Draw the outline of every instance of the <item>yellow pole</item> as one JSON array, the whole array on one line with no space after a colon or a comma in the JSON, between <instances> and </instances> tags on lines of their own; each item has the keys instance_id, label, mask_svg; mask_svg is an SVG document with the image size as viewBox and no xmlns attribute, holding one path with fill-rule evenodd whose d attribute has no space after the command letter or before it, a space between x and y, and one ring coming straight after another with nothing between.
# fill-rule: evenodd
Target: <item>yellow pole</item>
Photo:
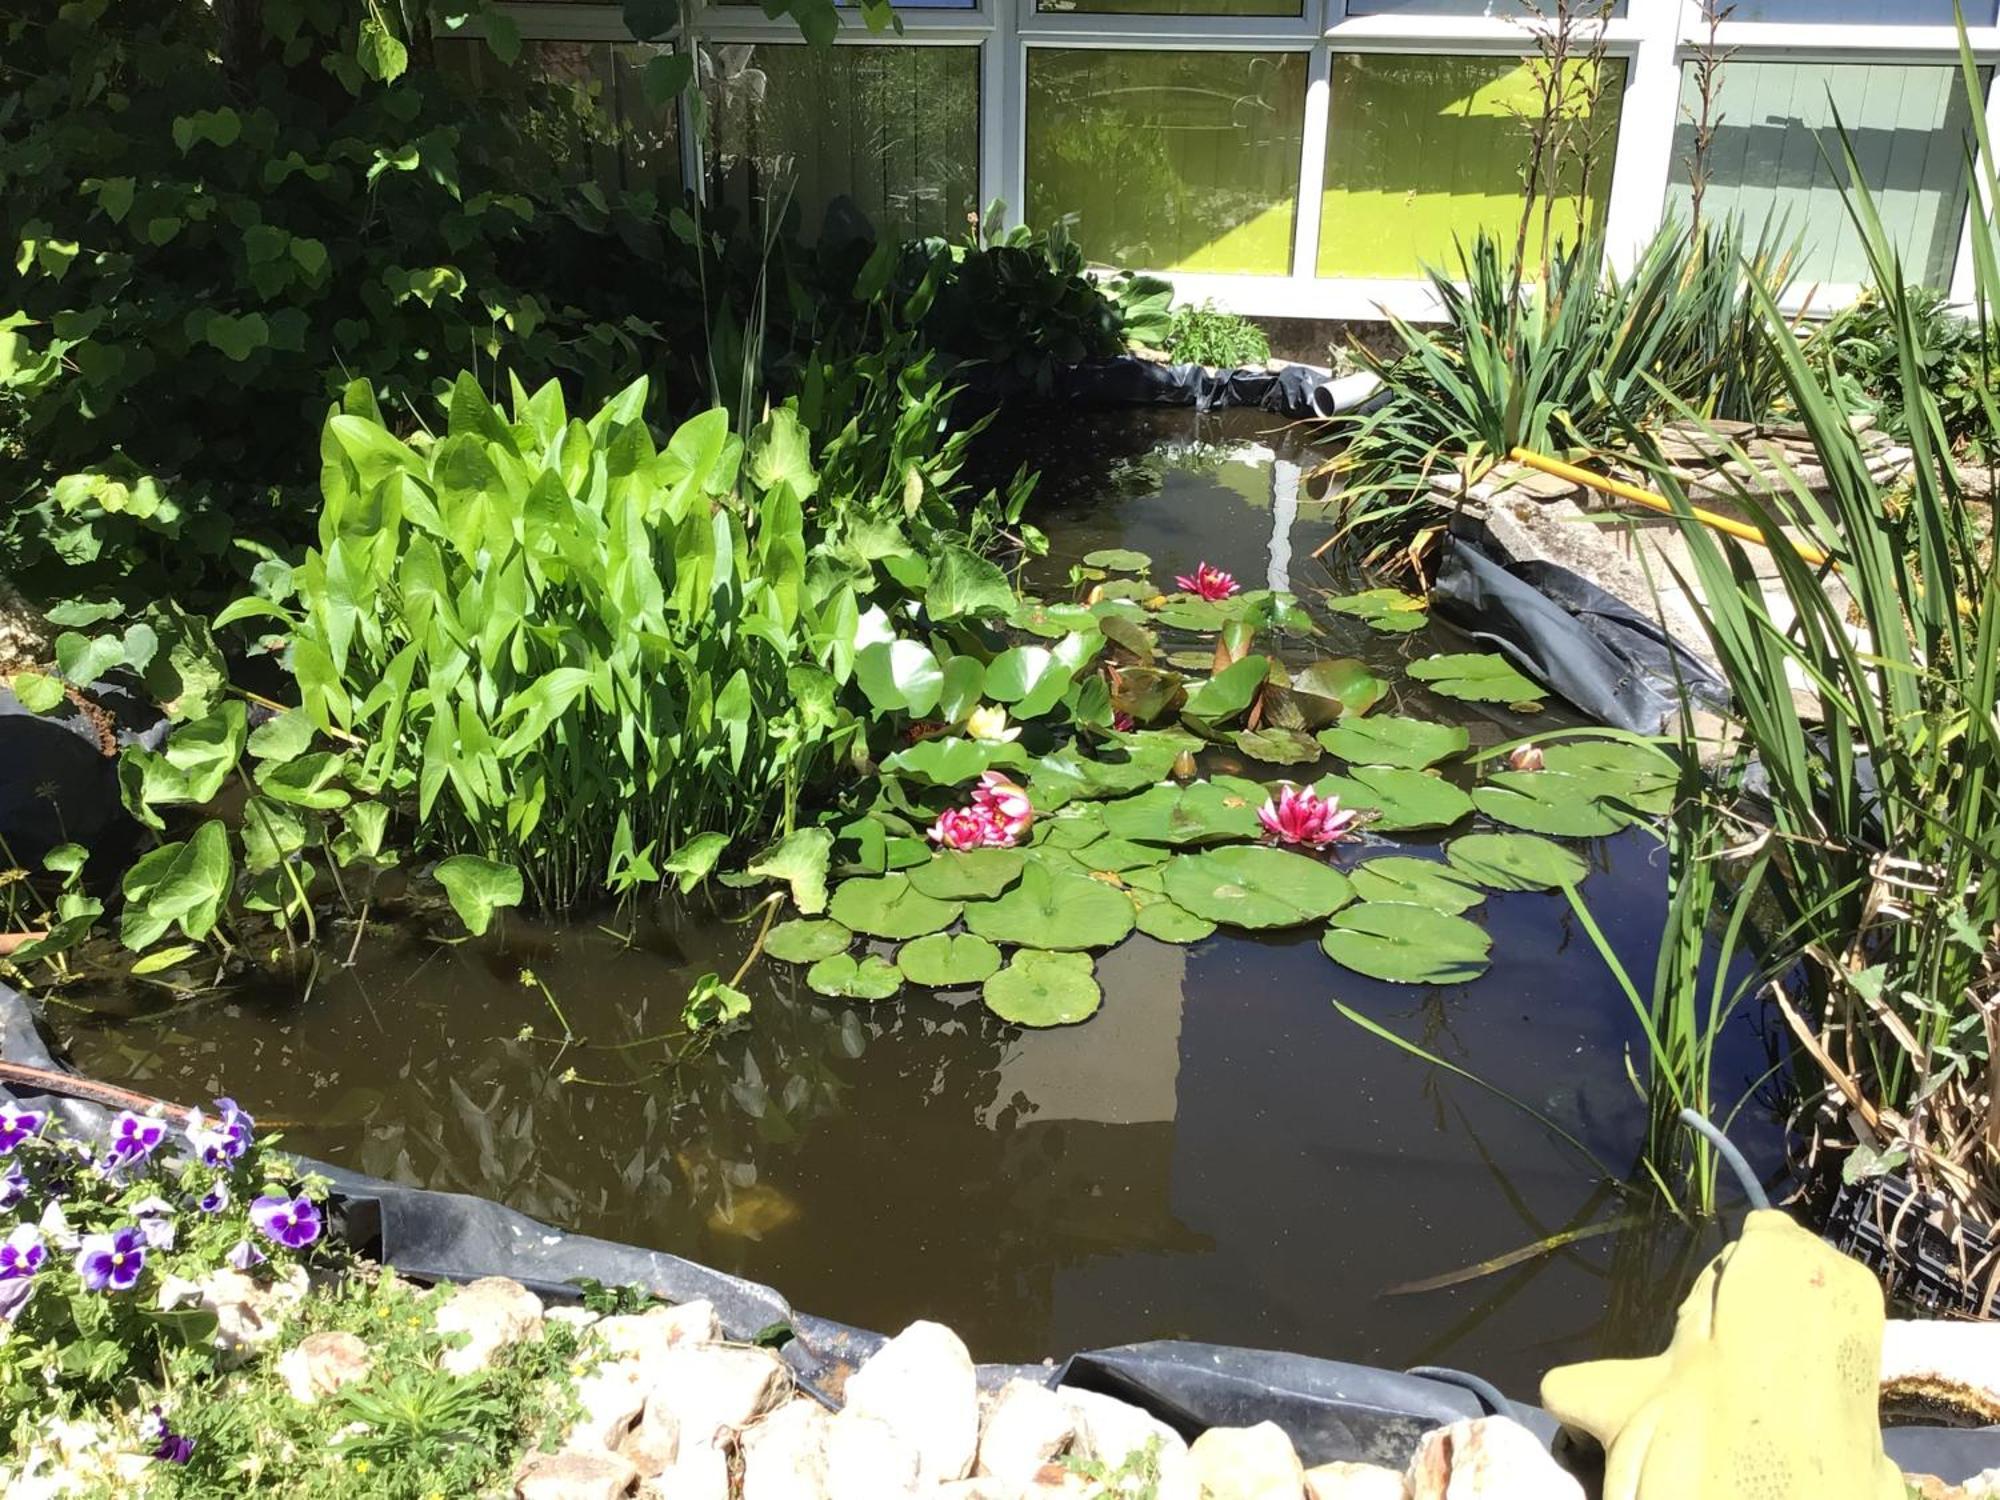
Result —
<instances>
[{"instance_id":1,"label":"yellow pole","mask_svg":"<svg viewBox=\"0 0 2000 1500\"><path fill-rule=\"evenodd\" d=\"M1511 460L1540 471L1643 506L1664 514L1673 515L1675 510L1668 500L1643 489L1516 446L1509 452ZM1763 533L1754 526L1696 507L1690 507L1692 516L1703 525L1757 545L1767 545ZM1826 553L1805 543L1792 543L1802 560L1815 567L1829 561Z\"/></svg>"}]
</instances>

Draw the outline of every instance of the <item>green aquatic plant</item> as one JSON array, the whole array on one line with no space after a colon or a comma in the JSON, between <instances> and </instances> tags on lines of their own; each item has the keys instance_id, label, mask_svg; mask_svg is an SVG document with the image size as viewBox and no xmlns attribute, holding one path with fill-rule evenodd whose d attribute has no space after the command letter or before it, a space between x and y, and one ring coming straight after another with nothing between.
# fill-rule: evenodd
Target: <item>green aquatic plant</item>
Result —
<instances>
[{"instance_id":1,"label":"green aquatic plant","mask_svg":"<svg viewBox=\"0 0 2000 1500\"><path fill-rule=\"evenodd\" d=\"M1211 301L1196 305L1184 305L1174 311L1164 348L1175 361L1227 369L1249 366L1261 368L1271 357L1268 339L1262 329L1244 317L1215 307Z\"/></svg>"}]
</instances>

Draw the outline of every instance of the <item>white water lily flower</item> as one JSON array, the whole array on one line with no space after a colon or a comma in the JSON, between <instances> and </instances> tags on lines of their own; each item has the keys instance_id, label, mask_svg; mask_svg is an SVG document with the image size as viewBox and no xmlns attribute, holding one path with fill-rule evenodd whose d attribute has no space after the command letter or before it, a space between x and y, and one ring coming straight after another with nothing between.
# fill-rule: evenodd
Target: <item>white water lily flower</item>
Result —
<instances>
[{"instance_id":1,"label":"white water lily flower","mask_svg":"<svg viewBox=\"0 0 2000 1500\"><path fill-rule=\"evenodd\" d=\"M964 725L966 732L972 739L988 743L1007 743L1018 739L1021 733L1020 726L1009 726L1005 709L996 705L986 705L973 710L968 716Z\"/></svg>"}]
</instances>

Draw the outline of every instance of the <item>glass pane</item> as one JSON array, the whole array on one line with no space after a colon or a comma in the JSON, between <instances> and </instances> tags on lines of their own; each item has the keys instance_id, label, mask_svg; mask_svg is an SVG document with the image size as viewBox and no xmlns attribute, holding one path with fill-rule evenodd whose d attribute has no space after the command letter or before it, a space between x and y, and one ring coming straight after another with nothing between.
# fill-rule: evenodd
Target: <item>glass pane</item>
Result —
<instances>
[{"instance_id":1,"label":"glass pane","mask_svg":"<svg viewBox=\"0 0 2000 1500\"><path fill-rule=\"evenodd\" d=\"M1949 283L1964 207L1964 143L1971 124L1957 67L1729 61L1720 69L1719 118L1706 164L1703 216L1737 215L1753 235L1769 225L1786 240L1802 237L1801 283L1865 281L1867 260L1838 188L1844 176L1827 158L1841 159L1835 112L1846 125L1857 161L1911 278L1939 288ZM1694 129L1690 118L1700 105L1691 65L1683 72L1682 122L1676 134L1668 207L1689 213Z\"/></svg>"},{"instance_id":2,"label":"glass pane","mask_svg":"<svg viewBox=\"0 0 2000 1500\"><path fill-rule=\"evenodd\" d=\"M976 8L979 0L891 0L892 8L898 10L951 9L970 10ZM725 6L761 6L763 0L719 0ZM855 4L855 0L833 0L837 8L846 9Z\"/></svg>"},{"instance_id":3,"label":"glass pane","mask_svg":"<svg viewBox=\"0 0 2000 1500\"><path fill-rule=\"evenodd\" d=\"M1337 55L1333 61L1317 273L1327 277L1415 278L1428 266L1456 269L1455 238L1468 246L1481 229L1495 234L1510 255L1523 218L1525 181L1530 154L1526 117L1540 111L1540 65L1511 58L1362 53ZM1580 226L1601 227L1615 149L1625 64L1607 63L1599 81L1585 64L1571 64L1563 89L1571 150L1565 151L1548 226L1555 240L1574 243ZM1529 217L1529 254L1540 256L1544 215L1537 207Z\"/></svg>"},{"instance_id":4,"label":"glass pane","mask_svg":"<svg viewBox=\"0 0 2000 1500\"><path fill-rule=\"evenodd\" d=\"M881 237L960 236L978 205L979 127L979 52L977 46L927 47L866 44L819 49L802 44L708 44L701 47L701 87L707 108L706 161L712 201L744 208L786 191L799 208L808 239L835 225L857 228L863 219Z\"/></svg>"},{"instance_id":5,"label":"glass pane","mask_svg":"<svg viewBox=\"0 0 2000 1500\"><path fill-rule=\"evenodd\" d=\"M670 49L661 46L578 41L526 40L513 68L499 62L482 39L438 38L432 43L437 67L476 95L485 109L506 109L526 137L553 154L573 179L593 181L608 190L652 190L663 199L678 198L683 190L677 110L671 99L657 106L648 101L641 79L650 60Z\"/></svg>"},{"instance_id":6,"label":"glass pane","mask_svg":"<svg viewBox=\"0 0 2000 1500\"><path fill-rule=\"evenodd\" d=\"M1954 25L1953 0L1737 0L1727 19L1735 22L1868 24L1887 25ZM1968 26L1991 25L1996 10L1991 0L1967 0L1963 7Z\"/></svg>"},{"instance_id":7,"label":"glass pane","mask_svg":"<svg viewBox=\"0 0 2000 1500\"><path fill-rule=\"evenodd\" d=\"M1036 0L1035 9L1040 13L1113 13L1155 15L1214 15L1234 17L1296 17L1302 14L1302 0Z\"/></svg>"},{"instance_id":8,"label":"glass pane","mask_svg":"<svg viewBox=\"0 0 2000 1500\"><path fill-rule=\"evenodd\" d=\"M1350 16L1386 14L1525 19L1546 13L1537 0L1347 0L1345 11ZM1628 13L1628 0L1616 0L1609 14L1613 18L1624 18ZM1587 8L1592 16L1598 13L1594 4Z\"/></svg>"},{"instance_id":9,"label":"glass pane","mask_svg":"<svg viewBox=\"0 0 2000 1500\"><path fill-rule=\"evenodd\" d=\"M1028 53L1027 220L1038 226L1074 214L1076 240L1091 259L1133 268L1280 275L1289 273L1296 215L1307 59L1304 53L1257 54L1221 51L1126 51L1031 48Z\"/></svg>"}]
</instances>

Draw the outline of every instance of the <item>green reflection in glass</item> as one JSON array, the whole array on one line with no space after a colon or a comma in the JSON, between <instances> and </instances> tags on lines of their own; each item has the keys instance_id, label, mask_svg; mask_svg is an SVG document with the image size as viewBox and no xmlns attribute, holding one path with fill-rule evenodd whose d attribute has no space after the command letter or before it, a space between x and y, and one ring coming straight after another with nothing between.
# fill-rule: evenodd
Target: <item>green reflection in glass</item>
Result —
<instances>
[{"instance_id":1,"label":"green reflection in glass","mask_svg":"<svg viewBox=\"0 0 2000 1500\"><path fill-rule=\"evenodd\" d=\"M853 45L822 49L799 44L715 44L701 47L701 87L707 109L706 154L712 200L744 208L789 187L809 237L856 211L883 237L962 236L978 206L979 58L977 46Z\"/></svg>"},{"instance_id":2,"label":"green reflection in glass","mask_svg":"<svg viewBox=\"0 0 2000 1500\"><path fill-rule=\"evenodd\" d=\"M1509 58L1346 53L1333 61L1317 272L1322 276L1414 278L1428 265L1449 269L1457 263L1453 239L1469 244L1481 229L1492 232L1511 253L1519 224L1529 148L1525 117L1537 107L1539 92L1532 64ZM1595 146L1589 185L1579 194L1583 172L1573 155L1565 159L1549 231L1559 241L1574 242L1580 223L1601 228L1615 147L1625 64L1609 62L1592 121L1579 121L1572 140L1589 135ZM1542 220L1536 211L1529 238L1529 257L1539 258ZM1576 100L1587 76L1578 71L1564 93Z\"/></svg>"},{"instance_id":3,"label":"green reflection in glass","mask_svg":"<svg viewBox=\"0 0 2000 1500\"><path fill-rule=\"evenodd\" d=\"M1295 222L1305 94L1306 54L1213 51L1121 51L1032 48L1028 52L1027 219L1037 225L1075 214L1077 240L1092 259L1138 269L1283 275L1289 272Z\"/></svg>"},{"instance_id":4,"label":"green reflection in glass","mask_svg":"<svg viewBox=\"0 0 2000 1500\"><path fill-rule=\"evenodd\" d=\"M1295 17L1301 15L1301 0L1036 0L1035 10L1040 13L1112 13L1154 15L1214 15L1236 17Z\"/></svg>"}]
</instances>

